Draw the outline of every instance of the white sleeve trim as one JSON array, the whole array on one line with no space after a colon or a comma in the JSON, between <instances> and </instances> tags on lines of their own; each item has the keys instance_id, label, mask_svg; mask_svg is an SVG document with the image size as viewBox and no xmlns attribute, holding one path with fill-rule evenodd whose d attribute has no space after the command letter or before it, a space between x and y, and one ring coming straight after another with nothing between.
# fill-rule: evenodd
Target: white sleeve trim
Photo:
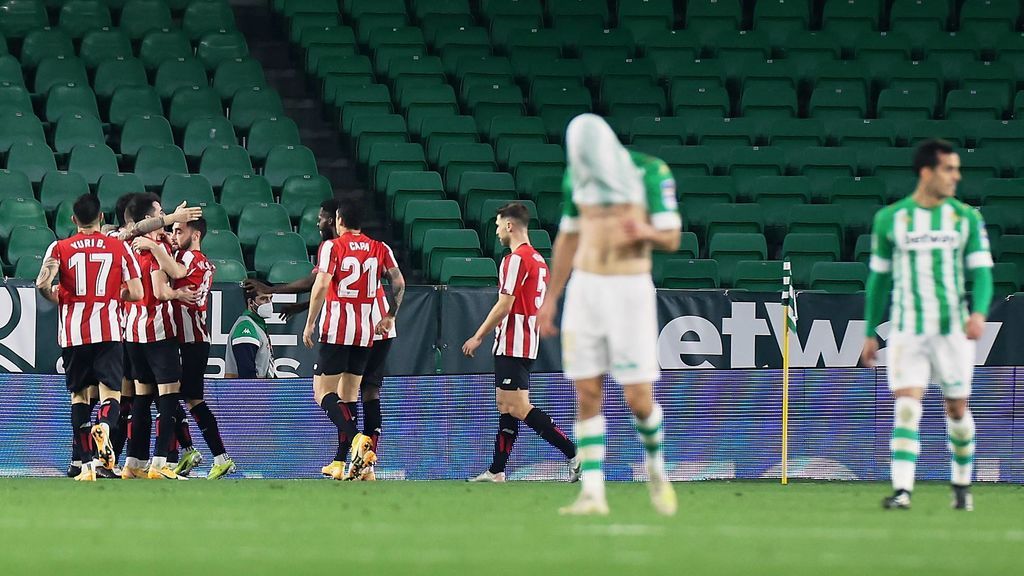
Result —
<instances>
[{"instance_id":1,"label":"white sleeve trim","mask_svg":"<svg viewBox=\"0 0 1024 576\"><path fill-rule=\"evenodd\" d=\"M574 233L579 231L579 219L576 217L572 217L564 215L561 218L559 225L559 231L561 232Z\"/></svg>"},{"instance_id":2,"label":"white sleeve trim","mask_svg":"<svg viewBox=\"0 0 1024 576\"><path fill-rule=\"evenodd\" d=\"M655 229L663 231L681 229L682 227L682 223L680 215L676 212L659 212L651 216L651 221L652 225Z\"/></svg>"},{"instance_id":3,"label":"white sleeve trim","mask_svg":"<svg viewBox=\"0 0 1024 576\"><path fill-rule=\"evenodd\" d=\"M966 265L968 269L981 268L991 268L994 264L992 258L991 253L987 251L976 251L966 255Z\"/></svg>"},{"instance_id":4,"label":"white sleeve trim","mask_svg":"<svg viewBox=\"0 0 1024 576\"><path fill-rule=\"evenodd\" d=\"M231 344L232 346L240 344L249 344L256 345L258 348L261 344L259 339L248 337L239 337L232 339Z\"/></svg>"},{"instance_id":5,"label":"white sleeve trim","mask_svg":"<svg viewBox=\"0 0 1024 576\"><path fill-rule=\"evenodd\" d=\"M892 271L892 261L875 255L871 255L869 263L869 267L871 271L879 273L888 273Z\"/></svg>"}]
</instances>

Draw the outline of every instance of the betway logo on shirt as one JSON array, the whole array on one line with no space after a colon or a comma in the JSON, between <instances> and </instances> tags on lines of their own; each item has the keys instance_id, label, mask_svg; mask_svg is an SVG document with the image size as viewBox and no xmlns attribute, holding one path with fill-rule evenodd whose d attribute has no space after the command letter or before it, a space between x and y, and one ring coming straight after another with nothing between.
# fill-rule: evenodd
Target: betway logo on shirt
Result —
<instances>
[{"instance_id":1,"label":"betway logo on shirt","mask_svg":"<svg viewBox=\"0 0 1024 576\"><path fill-rule=\"evenodd\" d=\"M370 251L370 246L369 242L360 242L351 241L349 244L349 249L356 251Z\"/></svg>"},{"instance_id":2,"label":"betway logo on shirt","mask_svg":"<svg viewBox=\"0 0 1024 576\"><path fill-rule=\"evenodd\" d=\"M908 232L902 235L900 246L903 248L913 250L925 250L954 248L961 243L961 237L960 233L953 231L939 231Z\"/></svg>"}]
</instances>

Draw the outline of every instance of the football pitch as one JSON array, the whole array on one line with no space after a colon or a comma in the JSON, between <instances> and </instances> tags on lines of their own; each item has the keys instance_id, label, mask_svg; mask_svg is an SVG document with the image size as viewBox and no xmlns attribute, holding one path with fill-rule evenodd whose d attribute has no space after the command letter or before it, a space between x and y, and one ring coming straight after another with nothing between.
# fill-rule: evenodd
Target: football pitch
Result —
<instances>
[{"instance_id":1,"label":"football pitch","mask_svg":"<svg viewBox=\"0 0 1024 576\"><path fill-rule=\"evenodd\" d=\"M609 483L610 516L602 518L560 518L556 509L574 498L578 487L562 483L517 482L500 485L472 485L460 482L405 482L343 483L326 480L246 480L170 482L104 481L84 485L61 479L0 479L0 561L5 574L44 574L123 571L144 574L534 574L775 574L813 575L1019 573L1024 549L1024 487L1017 485L977 485L975 513L950 511L947 485L930 482L917 486L913 511L882 511L878 503L889 487L881 483L794 483L787 487L767 482L695 482L675 484L681 502L678 516L662 519L651 510L643 483Z\"/></svg>"}]
</instances>

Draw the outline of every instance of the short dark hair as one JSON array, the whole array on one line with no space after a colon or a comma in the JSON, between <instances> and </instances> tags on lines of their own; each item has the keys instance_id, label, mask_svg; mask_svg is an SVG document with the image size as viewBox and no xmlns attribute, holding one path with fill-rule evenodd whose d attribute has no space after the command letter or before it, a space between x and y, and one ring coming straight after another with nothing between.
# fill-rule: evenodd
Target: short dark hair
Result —
<instances>
[{"instance_id":1,"label":"short dark hair","mask_svg":"<svg viewBox=\"0 0 1024 576\"><path fill-rule=\"evenodd\" d=\"M338 202L335 198L330 198L321 202L320 207L323 211L327 212L333 215L338 211Z\"/></svg>"},{"instance_id":2,"label":"short dark hair","mask_svg":"<svg viewBox=\"0 0 1024 576\"><path fill-rule=\"evenodd\" d=\"M939 154L950 154L954 152L954 148L951 142L941 139L930 139L920 143L914 151L913 162L913 170L916 175L920 175L920 171L924 168L935 168L939 163Z\"/></svg>"},{"instance_id":3,"label":"short dark hair","mask_svg":"<svg viewBox=\"0 0 1024 576\"><path fill-rule=\"evenodd\" d=\"M194 221L184 223L183 225L194 231L198 231L200 234L200 240L204 239L207 233L207 222L203 216Z\"/></svg>"},{"instance_id":4,"label":"short dark hair","mask_svg":"<svg viewBox=\"0 0 1024 576\"><path fill-rule=\"evenodd\" d=\"M359 203L351 202L344 202L339 204L336 212L336 216L345 227L349 229L361 229L362 225L363 213L362 207Z\"/></svg>"},{"instance_id":5,"label":"short dark hair","mask_svg":"<svg viewBox=\"0 0 1024 576\"><path fill-rule=\"evenodd\" d=\"M496 216L514 220L525 227L528 227L530 219L530 213L528 207L524 204L520 202L511 202L499 208L496 212Z\"/></svg>"},{"instance_id":6,"label":"short dark hair","mask_svg":"<svg viewBox=\"0 0 1024 576\"><path fill-rule=\"evenodd\" d=\"M136 194L130 202L128 206L128 212L133 221L137 223L148 217L152 209L153 202L160 202L160 197L154 193L150 192Z\"/></svg>"},{"instance_id":7,"label":"short dark hair","mask_svg":"<svg viewBox=\"0 0 1024 576\"><path fill-rule=\"evenodd\" d=\"M73 205L73 213L77 222L77 225L82 227L92 225L98 222L101 212L99 199L91 193L85 193L78 198Z\"/></svg>"},{"instance_id":8,"label":"short dark hair","mask_svg":"<svg viewBox=\"0 0 1024 576\"><path fill-rule=\"evenodd\" d=\"M135 192L131 192L120 196L116 202L115 209L115 218L119 225L123 227L128 223L125 220L125 211L130 203L139 193Z\"/></svg>"}]
</instances>

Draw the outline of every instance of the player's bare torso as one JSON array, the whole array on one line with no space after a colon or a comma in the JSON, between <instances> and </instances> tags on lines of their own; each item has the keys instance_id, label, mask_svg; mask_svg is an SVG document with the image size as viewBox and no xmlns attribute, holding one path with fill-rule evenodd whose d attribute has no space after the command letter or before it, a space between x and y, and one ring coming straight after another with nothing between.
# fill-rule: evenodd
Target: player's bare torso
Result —
<instances>
[{"instance_id":1,"label":"player's bare torso","mask_svg":"<svg viewBox=\"0 0 1024 576\"><path fill-rule=\"evenodd\" d=\"M651 273L651 248L649 242L637 242L628 238L625 231L626 223L631 220L642 222L646 222L648 217L644 208L638 205L619 204L606 206L579 206L579 244L573 264L574 269L599 275L626 275Z\"/></svg>"}]
</instances>

